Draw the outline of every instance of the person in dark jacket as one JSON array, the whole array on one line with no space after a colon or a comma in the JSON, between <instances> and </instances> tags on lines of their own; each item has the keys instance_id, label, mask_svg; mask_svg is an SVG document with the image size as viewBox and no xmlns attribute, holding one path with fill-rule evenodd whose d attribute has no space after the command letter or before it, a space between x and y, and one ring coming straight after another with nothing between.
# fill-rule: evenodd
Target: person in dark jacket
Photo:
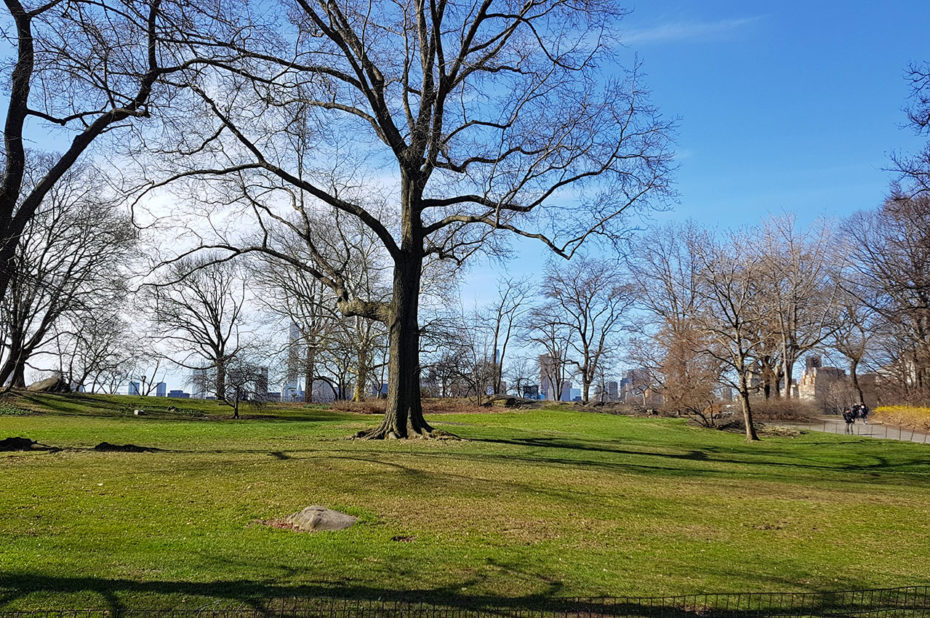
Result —
<instances>
[{"instance_id":1,"label":"person in dark jacket","mask_svg":"<svg viewBox=\"0 0 930 618\"><path fill-rule=\"evenodd\" d=\"M853 433L852 426L855 420L851 409L848 407L844 409L844 410L842 415L846 425L845 433L849 434Z\"/></svg>"},{"instance_id":2,"label":"person in dark jacket","mask_svg":"<svg viewBox=\"0 0 930 618\"><path fill-rule=\"evenodd\" d=\"M867 424L867 416L870 411L867 405L863 403L859 405L859 416L862 420L863 424Z\"/></svg>"}]
</instances>

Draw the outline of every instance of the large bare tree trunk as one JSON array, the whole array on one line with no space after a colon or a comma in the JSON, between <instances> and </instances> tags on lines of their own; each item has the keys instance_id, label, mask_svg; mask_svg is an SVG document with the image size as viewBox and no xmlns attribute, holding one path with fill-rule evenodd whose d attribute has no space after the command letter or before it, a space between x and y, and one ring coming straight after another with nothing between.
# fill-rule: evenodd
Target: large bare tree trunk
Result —
<instances>
[{"instance_id":1,"label":"large bare tree trunk","mask_svg":"<svg viewBox=\"0 0 930 618\"><path fill-rule=\"evenodd\" d=\"M384 419L379 427L368 432L362 432L359 437L378 439L389 438L428 437L432 430L423 417L420 388L418 305L422 264L422 256L406 254L395 260L393 294L388 325L390 347L387 402Z\"/></svg>"},{"instance_id":2,"label":"large bare tree trunk","mask_svg":"<svg viewBox=\"0 0 930 618\"><path fill-rule=\"evenodd\" d=\"M9 380L9 387L17 388L25 385L16 383L17 371L24 363L27 356L24 351L23 336L18 332L14 331L10 339L9 351L9 355L0 370L0 385L6 385ZM22 377L22 370L20 374Z\"/></svg>"},{"instance_id":3,"label":"large bare tree trunk","mask_svg":"<svg viewBox=\"0 0 930 618\"><path fill-rule=\"evenodd\" d=\"M25 375L25 360L21 360L16 363L11 380L11 386L14 388L26 388Z\"/></svg>"},{"instance_id":4,"label":"large bare tree trunk","mask_svg":"<svg viewBox=\"0 0 930 618\"><path fill-rule=\"evenodd\" d=\"M215 382L216 398L219 402L225 400L226 394L226 363L221 354L216 360L216 380Z\"/></svg>"},{"instance_id":5,"label":"large bare tree trunk","mask_svg":"<svg viewBox=\"0 0 930 618\"><path fill-rule=\"evenodd\" d=\"M306 403L312 403L313 399L313 383L315 375L315 349L309 340L308 345L305 362L304 401Z\"/></svg>"},{"instance_id":6,"label":"large bare tree trunk","mask_svg":"<svg viewBox=\"0 0 930 618\"><path fill-rule=\"evenodd\" d=\"M786 359L783 364L784 380L784 398L788 400L793 399L792 392L793 370L794 362Z\"/></svg>"},{"instance_id":7,"label":"large bare tree trunk","mask_svg":"<svg viewBox=\"0 0 930 618\"><path fill-rule=\"evenodd\" d=\"M368 355L367 350L359 349L357 357L357 365L355 385L352 400L354 402L360 402L365 400L365 392L368 376Z\"/></svg>"},{"instance_id":8,"label":"large bare tree trunk","mask_svg":"<svg viewBox=\"0 0 930 618\"><path fill-rule=\"evenodd\" d=\"M858 395L858 404L864 404L864 394L858 379L857 370L859 362L857 359L850 359L850 374L852 383Z\"/></svg>"},{"instance_id":9,"label":"large bare tree trunk","mask_svg":"<svg viewBox=\"0 0 930 618\"><path fill-rule=\"evenodd\" d=\"M739 387L739 391L745 427L746 437L747 441L755 441L759 440L758 436L755 429L752 417L751 407L749 397L749 389L745 368L740 368Z\"/></svg>"}]
</instances>

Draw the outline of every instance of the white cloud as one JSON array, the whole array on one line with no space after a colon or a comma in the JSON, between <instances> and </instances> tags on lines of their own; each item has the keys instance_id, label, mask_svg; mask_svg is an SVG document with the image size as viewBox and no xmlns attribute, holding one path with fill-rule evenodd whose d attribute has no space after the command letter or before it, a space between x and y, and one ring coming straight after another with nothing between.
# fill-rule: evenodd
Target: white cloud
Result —
<instances>
[{"instance_id":1,"label":"white cloud","mask_svg":"<svg viewBox=\"0 0 930 618\"><path fill-rule=\"evenodd\" d=\"M624 44L635 45L716 40L723 38L760 20L762 16L728 19L711 22L672 22L646 28L635 28L622 33L621 40Z\"/></svg>"}]
</instances>

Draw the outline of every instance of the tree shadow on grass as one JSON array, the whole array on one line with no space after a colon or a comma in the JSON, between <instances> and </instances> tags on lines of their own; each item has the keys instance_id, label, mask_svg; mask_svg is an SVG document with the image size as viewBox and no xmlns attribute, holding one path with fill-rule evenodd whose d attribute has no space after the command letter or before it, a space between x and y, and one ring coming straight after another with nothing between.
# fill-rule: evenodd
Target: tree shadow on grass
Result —
<instances>
[{"instance_id":1,"label":"tree shadow on grass","mask_svg":"<svg viewBox=\"0 0 930 618\"><path fill-rule=\"evenodd\" d=\"M805 470L839 472L852 471L859 472L887 472L901 474L923 474L919 467L926 467L926 459L916 452L913 456L893 461L887 457L873 453L867 455L851 454L850 461L854 464L848 467L844 462L830 463L814 463L795 456L792 461L777 461L771 458L772 453L743 453L744 457L737 457L733 450L707 446L704 450L685 449L680 453L626 449L588 441L549 437L536 437L520 438L516 437L505 439L475 439L479 442L535 448L600 453L615 455L692 461L750 466L770 466L774 468L791 468ZM638 467L634 465L587 459L571 459L545 456L528 458L534 460L585 466L620 465L626 467ZM683 474L715 474L720 472L708 469L684 468L663 468ZM507 459L521 459L527 456L508 454ZM661 468L661 466L646 466L650 468ZM733 471L725 471L729 475Z\"/></svg>"},{"instance_id":2,"label":"tree shadow on grass","mask_svg":"<svg viewBox=\"0 0 930 618\"><path fill-rule=\"evenodd\" d=\"M712 615L724 618L771 615L773 607L825 607L828 602L847 603L849 598L858 599L856 609L863 610L865 595L845 595L841 593L787 594L756 593L758 607L740 606L735 594L703 594L662 597L562 597L563 585L557 581L546 581L542 591L521 596L469 594L467 590L482 583L482 577L471 577L446 586L402 590L372 586L322 582L291 585L245 579L204 582L182 581L138 581L120 578L66 577L20 573L0 573L0 615L7 613L2 608L33 593L60 595L91 593L103 599L106 607L53 608L57 610L104 610L114 616L137 612L141 609L164 610L195 609L180 599L202 603L200 610L215 610L229 616L238 609L250 615L336 615L402 615L445 616L471 612L484 615L524 615L529 612L542 612L549 615L622 616L665 616L676 618ZM923 600L915 599L907 606L912 610L927 610L930 600L924 593ZM753 595L741 592L742 602ZM506 565L494 564L508 570L513 570Z\"/></svg>"},{"instance_id":3,"label":"tree shadow on grass","mask_svg":"<svg viewBox=\"0 0 930 618\"><path fill-rule=\"evenodd\" d=\"M98 418L125 418L135 408L144 409L147 413L136 420L141 421L152 421L241 422L257 421L270 422L337 422L356 421L368 415L336 411L312 405L267 410L259 408L253 409L246 407L242 410L240 419L232 419L232 409L219 406L205 406L203 400L192 400L196 403L184 405L187 400L146 397L146 401L132 401L108 400L98 395L82 393L33 393L26 391L17 391L16 398L30 405L29 409L39 414L59 414L71 416L88 416Z\"/></svg>"}]
</instances>

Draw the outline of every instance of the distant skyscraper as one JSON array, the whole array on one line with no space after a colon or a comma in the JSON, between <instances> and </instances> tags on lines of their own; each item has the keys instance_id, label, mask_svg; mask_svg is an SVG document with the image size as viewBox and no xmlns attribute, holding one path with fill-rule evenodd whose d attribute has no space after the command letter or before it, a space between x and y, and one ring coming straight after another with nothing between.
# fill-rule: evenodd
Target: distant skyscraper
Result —
<instances>
[{"instance_id":1,"label":"distant skyscraper","mask_svg":"<svg viewBox=\"0 0 930 618\"><path fill-rule=\"evenodd\" d=\"M128 388L128 394L137 396L140 395L140 383L135 381L130 381Z\"/></svg>"},{"instance_id":2,"label":"distant skyscraper","mask_svg":"<svg viewBox=\"0 0 930 618\"><path fill-rule=\"evenodd\" d=\"M159 382L156 386L156 397L167 397L167 387L165 382Z\"/></svg>"},{"instance_id":3,"label":"distant skyscraper","mask_svg":"<svg viewBox=\"0 0 930 618\"><path fill-rule=\"evenodd\" d=\"M268 367L258 367L255 382L255 393L257 396L264 397L268 394L268 374L269 372Z\"/></svg>"},{"instance_id":4,"label":"distant skyscraper","mask_svg":"<svg viewBox=\"0 0 930 618\"><path fill-rule=\"evenodd\" d=\"M539 387L540 393L545 400L556 400L558 396L554 381L559 371L559 359L545 354L539 356L538 362L540 369L540 383Z\"/></svg>"},{"instance_id":5,"label":"distant skyscraper","mask_svg":"<svg viewBox=\"0 0 930 618\"><path fill-rule=\"evenodd\" d=\"M572 401L572 383L566 380L562 382L561 395L560 400L567 402Z\"/></svg>"},{"instance_id":6,"label":"distant skyscraper","mask_svg":"<svg viewBox=\"0 0 930 618\"><path fill-rule=\"evenodd\" d=\"M211 376L209 367L199 367L192 370L191 376L192 394L193 398L203 399L209 394L212 384Z\"/></svg>"},{"instance_id":7,"label":"distant skyscraper","mask_svg":"<svg viewBox=\"0 0 930 618\"><path fill-rule=\"evenodd\" d=\"M615 381L607 381L607 394L608 400L613 401L618 400L619 396L618 383Z\"/></svg>"}]
</instances>

